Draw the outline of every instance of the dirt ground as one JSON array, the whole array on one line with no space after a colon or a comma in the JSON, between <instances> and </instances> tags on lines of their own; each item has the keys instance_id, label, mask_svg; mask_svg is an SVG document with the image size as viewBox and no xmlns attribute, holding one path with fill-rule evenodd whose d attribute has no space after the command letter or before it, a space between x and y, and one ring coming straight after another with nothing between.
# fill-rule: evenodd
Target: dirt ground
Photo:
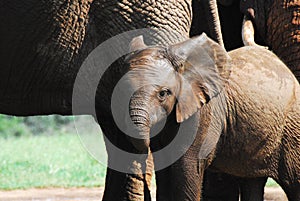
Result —
<instances>
[{"instance_id":1,"label":"dirt ground","mask_svg":"<svg viewBox=\"0 0 300 201\"><path fill-rule=\"evenodd\" d=\"M71 188L67 189L57 188L53 188L49 189L34 189L24 190L4 191L0 191L0 200L3 201L100 201L102 197L103 192L104 188ZM286 197L281 188L265 188L265 201L287 201ZM152 200L155 201L155 199Z\"/></svg>"}]
</instances>

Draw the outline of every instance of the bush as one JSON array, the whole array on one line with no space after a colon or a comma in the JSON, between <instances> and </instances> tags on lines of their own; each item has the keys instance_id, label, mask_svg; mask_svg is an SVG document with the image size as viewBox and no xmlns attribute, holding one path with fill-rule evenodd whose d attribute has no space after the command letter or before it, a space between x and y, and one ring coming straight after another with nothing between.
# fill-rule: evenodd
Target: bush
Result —
<instances>
[{"instance_id":1,"label":"bush","mask_svg":"<svg viewBox=\"0 0 300 201\"><path fill-rule=\"evenodd\" d=\"M22 135L30 135L30 131L22 122L22 118L14 117L10 116L0 115L0 136L6 138L10 136L18 137Z\"/></svg>"},{"instance_id":2,"label":"bush","mask_svg":"<svg viewBox=\"0 0 300 201\"><path fill-rule=\"evenodd\" d=\"M53 116L45 116L29 117L25 117L23 120L24 124L28 127L33 135L47 134L51 134L54 132L60 132L63 130L64 126L66 126L72 123L73 121L73 117L67 117L55 115L51 115Z\"/></svg>"}]
</instances>

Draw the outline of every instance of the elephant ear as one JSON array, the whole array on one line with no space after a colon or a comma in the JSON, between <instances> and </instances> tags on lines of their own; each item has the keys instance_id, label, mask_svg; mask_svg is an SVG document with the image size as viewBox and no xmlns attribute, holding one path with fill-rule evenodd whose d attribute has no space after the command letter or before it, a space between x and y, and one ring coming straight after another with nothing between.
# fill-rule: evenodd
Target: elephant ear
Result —
<instances>
[{"instance_id":1,"label":"elephant ear","mask_svg":"<svg viewBox=\"0 0 300 201\"><path fill-rule=\"evenodd\" d=\"M205 33L199 36L169 47L168 52L170 56L170 61L179 75L181 83L179 93L177 98L178 102L176 106L176 114L177 122L182 122L192 115L205 104L206 104L214 97L218 95L224 86L224 82L229 77L231 70L231 60L225 49L217 43L207 37Z\"/></svg>"},{"instance_id":2,"label":"elephant ear","mask_svg":"<svg viewBox=\"0 0 300 201\"><path fill-rule=\"evenodd\" d=\"M147 46L144 42L143 36L141 35L139 36L138 36L132 39L132 41L130 43L130 52L131 52L147 48Z\"/></svg>"}]
</instances>

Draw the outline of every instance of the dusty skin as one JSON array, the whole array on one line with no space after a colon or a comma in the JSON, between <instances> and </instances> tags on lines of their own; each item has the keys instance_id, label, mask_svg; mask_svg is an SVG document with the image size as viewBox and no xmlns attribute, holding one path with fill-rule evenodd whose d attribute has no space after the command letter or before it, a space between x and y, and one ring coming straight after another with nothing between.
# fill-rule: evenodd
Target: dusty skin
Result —
<instances>
[{"instance_id":1,"label":"dusty skin","mask_svg":"<svg viewBox=\"0 0 300 201\"><path fill-rule=\"evenodd\" d=\"M51 188L47 189L34 189L24 190L4 191L0 191L0 201L100 201L104 190L103 188L71 188L67 189L59 188ZM269 187L265 189L265 201L287 201L287 199L281 188L277 187ZM151 191L155 192L155 188ZM154 197L154 194L151 195ZM155 201L155 199L152 200Z\"/></svg>"}]
</instances>

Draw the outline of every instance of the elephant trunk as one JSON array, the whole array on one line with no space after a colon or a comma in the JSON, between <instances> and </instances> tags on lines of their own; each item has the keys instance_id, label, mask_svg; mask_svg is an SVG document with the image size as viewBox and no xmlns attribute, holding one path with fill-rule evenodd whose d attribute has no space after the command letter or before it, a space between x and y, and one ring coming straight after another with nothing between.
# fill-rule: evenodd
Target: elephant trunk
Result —
<instances>
[{"instance_id":1,"label":"elephant trunk","mask_svg":"<svg viewBox=\"0 0 300 201\"><path fill-rule=\"evenodd\" d=\"M224 44L222 34L220 21L217 4L217 0L208 0L204 2L205 10L207 10L208 13L207 14L208 21L212 23L208 23L211 34L211 37L215 40L223 47L224 47Z\"/></svg>"},{"instance_id":2,"label":"elephant trunk","mask_svg":"<svg viewBox=\"0 0 300 201\"><path fill-rule=\"evenodd\" d=\"M130 139L137 150L144 152L146 152L146 154L150 144L150 120L149 115L146 109L145 105L146 104L141 101L133 99L130 103L130 116L131 120L133 123L135 128L133 130L133 135L134 137Z\"/></svg>"}]
</instances>

